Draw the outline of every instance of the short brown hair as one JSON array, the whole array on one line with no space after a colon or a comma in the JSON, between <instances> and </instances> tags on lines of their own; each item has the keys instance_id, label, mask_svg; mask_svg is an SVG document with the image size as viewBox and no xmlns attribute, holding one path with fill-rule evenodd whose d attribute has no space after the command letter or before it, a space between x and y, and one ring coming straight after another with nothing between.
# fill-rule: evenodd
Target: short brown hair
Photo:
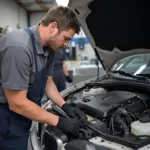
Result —
<instances>
[{"instance_id":1,"label":"short brown hair","mask_svg":"<svg viewBox=\"0 0 150 150\"><path fill-rule=\"evenodd\" d=\"M70 29L70 28L74 30L76 32L74 33L79 33L80 31L80 27L79 22L78 22L75 14L69 7L63 6L55 6L53 7L49 10L45 16L42 21L42 25L47 26L51 23L53 22L57 22L58 28L61 29Z\"/></svg>"}]
</instances>

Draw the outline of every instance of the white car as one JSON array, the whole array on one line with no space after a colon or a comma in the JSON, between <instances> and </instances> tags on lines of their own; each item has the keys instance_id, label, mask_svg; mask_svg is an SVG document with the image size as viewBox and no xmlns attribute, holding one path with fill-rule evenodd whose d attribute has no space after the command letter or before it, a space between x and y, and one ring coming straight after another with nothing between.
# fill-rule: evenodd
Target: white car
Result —
<instances>
[{"instance_id":1,"label":"white car","mask_svg":"<svg viewBox=\"0 0 150 150\"><path fill-rule=\"evenodd\" d=\"M86 113L88 117L88 121L84 128L80 129L75 138L65 133L58 128L44 124L35 124L32 129L29 139L29 146L28 150L107 150L150 150L150 70L149 72L150 61L148 53L150 53L150 28L149 17L150 11L148 1L132 0L121 0L123 1L115 0L111 1L107 0L70 0L69 5L76 14L78 19L96 54L106 72L104 75L98 76L95 73L95 78L79 83L65 90L61 93L67 103L73 107L77 107ZM46 110L61 116L67 117L67 115L58 107L49 100L43 107Z\"/></svg>"}]
</instances>

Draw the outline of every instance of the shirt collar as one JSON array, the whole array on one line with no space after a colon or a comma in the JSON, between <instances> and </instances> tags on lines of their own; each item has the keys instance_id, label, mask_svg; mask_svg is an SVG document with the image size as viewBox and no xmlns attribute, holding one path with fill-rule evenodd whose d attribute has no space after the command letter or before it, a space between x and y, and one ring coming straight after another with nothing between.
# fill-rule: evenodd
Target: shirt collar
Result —
<instances>
[{"instance_id":1,"label":"shirt collar","mask_svg":"<svg viewBox=\"0 0 150 150\"><path fill-rule=\"evenodd\" d=\"M51 50L52 49L44 48L46 49L43 48L40 36L39 29L39 23L38 25L32 26L31 29L35 37L35 43L36 49L38 54L43 54L44 56L48 56Z\"/></svg>"}]
</instances>

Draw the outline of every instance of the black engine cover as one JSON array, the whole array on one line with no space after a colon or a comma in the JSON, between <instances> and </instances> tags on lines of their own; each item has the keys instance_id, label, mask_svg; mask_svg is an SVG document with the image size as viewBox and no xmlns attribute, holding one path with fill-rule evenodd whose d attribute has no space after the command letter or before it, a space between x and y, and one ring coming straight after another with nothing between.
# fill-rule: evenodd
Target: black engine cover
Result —
<instances>
[{"instance_id":1,"label":"black engine cover","mask_svg":"<svg viewBox=\"0 0 150 150\"><path fill-rule=\"evenodd\" d=\"M122 91L110 91L112 92L107 92L107 93L95 96L87 97L89 98L80 99L76 101L73 102L74 105L82 110L83 110L88 114L94 117L101 118L107 117L110 112L122 105L128 104L130 102L128 101L133 101L138 99L138 95L130 92Z\"/></svg>"}]
</instances>

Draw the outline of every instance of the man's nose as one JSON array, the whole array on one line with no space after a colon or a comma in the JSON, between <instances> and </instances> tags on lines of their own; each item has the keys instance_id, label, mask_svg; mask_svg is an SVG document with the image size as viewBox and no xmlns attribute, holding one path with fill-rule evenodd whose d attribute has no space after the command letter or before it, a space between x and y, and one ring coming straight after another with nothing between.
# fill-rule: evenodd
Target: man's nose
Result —
<instances>
[{"instance_id":1,"label":"man's nose","mask_svg":"<svg viewBox=\"0 0 150 150\"><path fill-rule=\"evenodd\" d=\"M67 47L69 43L69 41L67 41L64 43L64 47Z\"/></svg>"}]
</instances>

